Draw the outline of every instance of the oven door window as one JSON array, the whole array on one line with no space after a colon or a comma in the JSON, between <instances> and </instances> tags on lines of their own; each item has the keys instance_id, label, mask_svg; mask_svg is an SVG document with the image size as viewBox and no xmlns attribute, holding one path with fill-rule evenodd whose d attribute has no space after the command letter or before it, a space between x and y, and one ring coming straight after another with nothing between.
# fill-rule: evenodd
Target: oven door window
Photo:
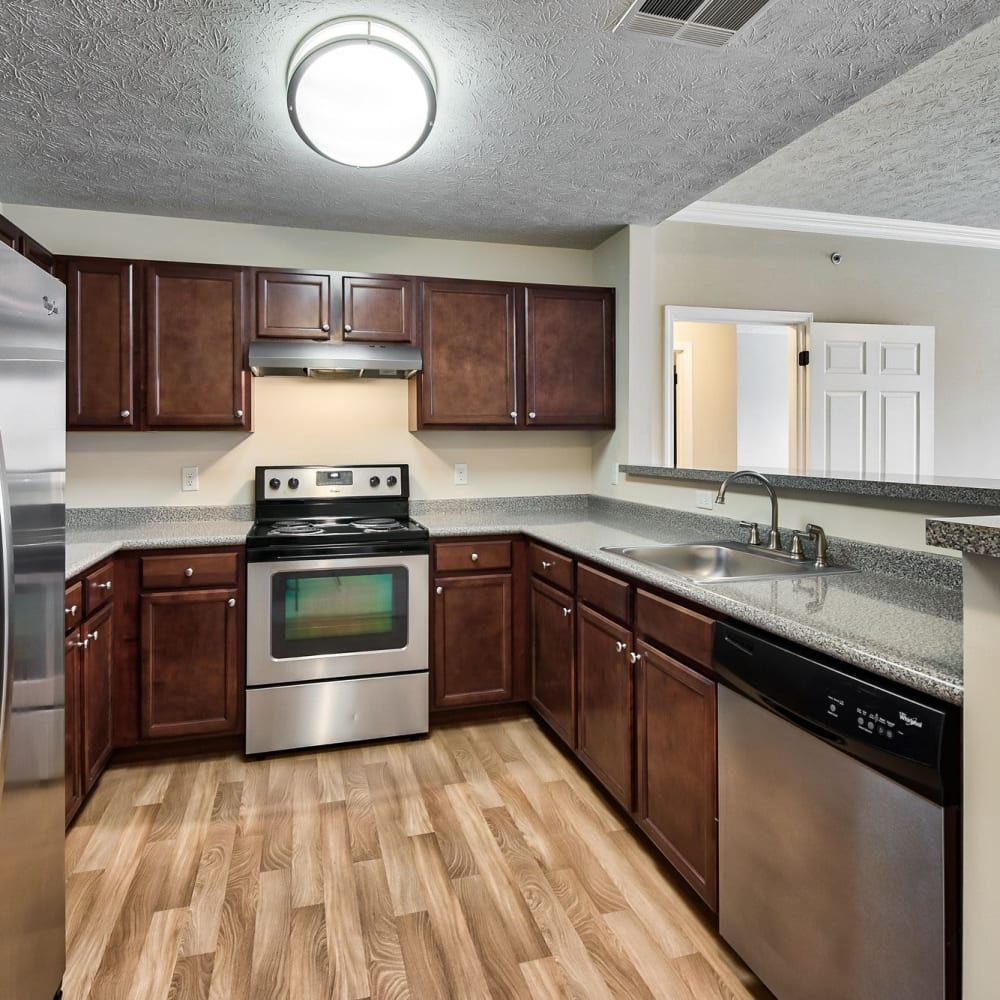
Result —
<instances>
[{"instance_id":1,"label":"oven door window","mask_svg":"<svg viewBox=\"0 0 1000 1000\"><path fill-rule=\"evenodd\" d=\"M404 648L407 643L408 572L404 567L380 567L376 569L348 569L276 573L272 578L272 657L280 659L342 654Z\"/></svg>"}]
</instances>

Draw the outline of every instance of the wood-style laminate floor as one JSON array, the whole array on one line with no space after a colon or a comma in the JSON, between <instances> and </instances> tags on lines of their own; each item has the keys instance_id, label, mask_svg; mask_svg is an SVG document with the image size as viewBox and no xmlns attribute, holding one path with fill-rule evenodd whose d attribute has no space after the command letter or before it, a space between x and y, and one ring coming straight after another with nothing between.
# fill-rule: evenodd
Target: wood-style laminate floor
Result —
<instances>
[{"instance_id":1,"label":"wood-style laminate floor","mask_svg":"<svg viewBox=\"0 0 1000 1000\"><path fill-rule=\"evenodd\" d=\"M67 1000L308 1000L533 998L715 1000L758 1000L769 995L716 936L702 910L531 719L437 729L430 738L255 760L230 757L115 768L107 772L67 837Z\"/></svg>"}]
</instances>

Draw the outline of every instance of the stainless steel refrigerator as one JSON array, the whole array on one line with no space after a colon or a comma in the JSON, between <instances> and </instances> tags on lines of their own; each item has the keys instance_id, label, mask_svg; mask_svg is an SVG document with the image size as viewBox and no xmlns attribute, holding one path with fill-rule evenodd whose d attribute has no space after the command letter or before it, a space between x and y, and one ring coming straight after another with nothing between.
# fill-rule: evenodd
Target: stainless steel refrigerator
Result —
<instances>
[{"instance_id":1,"label":"stainless steel refrigerator","mask_svg":"<svg viewBox=\"0 0 1000 1000\"><path fill-rule=\"evenodd\" d=\"M63 607L65 580L65 289L63 284L5 246L0 244L0 592L0 661L2 665L0 700L0 997L21 1000L51 1000L60 989L65 964L64 791L65 728L64 713Z\"/></svg>"}]
</instances>

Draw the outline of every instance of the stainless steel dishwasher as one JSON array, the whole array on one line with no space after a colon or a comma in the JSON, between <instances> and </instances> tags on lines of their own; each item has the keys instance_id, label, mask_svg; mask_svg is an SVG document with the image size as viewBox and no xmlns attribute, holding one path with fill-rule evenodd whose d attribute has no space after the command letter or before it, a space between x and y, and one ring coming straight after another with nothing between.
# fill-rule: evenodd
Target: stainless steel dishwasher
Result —
<instances>
[{"instance_id":1,"label":"stainless steel dishwasher","mask_svg":"<svg viewBox=\"0 0 1000 1000\"><path fill-rule=\"evenodd\" d=\"M820 656L729 625L718 625L714 644L718 677L719 805L719 922L721 934L780 1000L953 1000L958 994L957 894L958 890L957 832L960 789L960 710Z\"/></svg>"}]
</instances>

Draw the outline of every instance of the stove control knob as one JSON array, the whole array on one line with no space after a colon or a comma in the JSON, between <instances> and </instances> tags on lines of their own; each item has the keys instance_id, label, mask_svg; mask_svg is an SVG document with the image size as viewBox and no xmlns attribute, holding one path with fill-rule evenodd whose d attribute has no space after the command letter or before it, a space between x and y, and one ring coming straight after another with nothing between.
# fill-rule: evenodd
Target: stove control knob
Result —
<instances>
[{"instance_id":1,"label":"stove control knob","mask_svg":"<svg viewBox=\"0 0 1000 1000\"><path fill-rule=\"evenodd\" d=\"M268 484L271 489L275 490L279 489L281 484L279 479L275 478L271 478Z\"/></svg>"},{"instance_id":2,"label":"stove control knob","mask_svg":"<svg viewBox=\"0 0 1000 1000\"><path fill-rule=\"evenodd\" d=\"M397 477L394 475L390 475L385 482L388 487L394 487L397 485L398 481Z\"/></svg>"},{"instance_id":3,"label":"stove control knob","mask_svg":"<svg viewBox=\"0 0 1000 1000\"><path fill-rule=\"evenodd\" d=\"M370 487L373 488L377 488L381 483L381 479L377 476L372 476L369 481Z\"/></svg>"},{"instance_id":4,"label":"stove control knob","mask_svg":"<svg viewBox=\"0 0 1000 1000\"><path fill-rule=\"evenodd\" d=\"M287 484L290 489L294 490L298 488L300 484L298 479L293 477L289 479Z\"/></svg>"}]
</instances>

